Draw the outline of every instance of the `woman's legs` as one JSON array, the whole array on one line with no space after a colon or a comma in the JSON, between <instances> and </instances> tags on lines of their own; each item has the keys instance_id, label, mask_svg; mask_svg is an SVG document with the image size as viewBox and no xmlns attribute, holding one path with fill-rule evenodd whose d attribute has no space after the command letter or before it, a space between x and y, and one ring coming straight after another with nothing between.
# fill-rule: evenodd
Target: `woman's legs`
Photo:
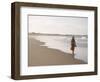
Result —
<instances>
[{"instance_id":1,"label":"woman's legs","mask_svg":"<svg viewBox=\"0 0 100 82\"><path fill-rule=\"evenodd\" d=\"M74 50L72 50L72 56L74 59Z\"/></svg>"},{"instance_id":2,"label":"woman's legs","mask_svg":"<svg viewBox=\"0 0 100 82\"><path fill-rule=\"evenodd\" d=\"M74 55L74 50L72 50L72 55Z\"/></svg>"}]
</instances>

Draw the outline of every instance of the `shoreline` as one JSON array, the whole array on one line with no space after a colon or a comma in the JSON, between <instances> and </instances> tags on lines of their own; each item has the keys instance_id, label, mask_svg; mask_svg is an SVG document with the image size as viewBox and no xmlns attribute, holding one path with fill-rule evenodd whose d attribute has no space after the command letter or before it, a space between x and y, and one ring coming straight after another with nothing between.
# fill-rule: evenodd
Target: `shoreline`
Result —
<instances>
[{"instance_id":1,"label":"shoreline","mask_svg":"<svg viewBox=\"0 0 100 82\"><path fill-rule=\"evenodd\" d=\"M29 49L28 54L28 66L43 66L58 65L68 65L83 64L87 64L85 62L81 60L75 59L73 55L69 53L65 53L59 50L55 49L49 48L46 46L39 46L45 44L44 42L40 42L40 41L33 38L34 37L29 36L28 43L28 51Z\"/></svg>"}]
</instances>

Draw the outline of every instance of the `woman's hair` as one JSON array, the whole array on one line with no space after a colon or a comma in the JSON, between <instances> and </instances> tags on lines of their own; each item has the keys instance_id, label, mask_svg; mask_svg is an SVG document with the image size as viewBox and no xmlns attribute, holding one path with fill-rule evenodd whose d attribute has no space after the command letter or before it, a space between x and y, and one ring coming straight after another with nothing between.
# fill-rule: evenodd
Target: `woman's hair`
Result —
<instances>
[{"instance_id":1,"label":"woman's hair","mask_svg":"<svg viewBox=\"0 0 100 82\"><path fill-rule=\"evenodd\" d=\"M72 41L75 41L75 39L73 35L72 37Z\"/></svg>"}]
</instances>

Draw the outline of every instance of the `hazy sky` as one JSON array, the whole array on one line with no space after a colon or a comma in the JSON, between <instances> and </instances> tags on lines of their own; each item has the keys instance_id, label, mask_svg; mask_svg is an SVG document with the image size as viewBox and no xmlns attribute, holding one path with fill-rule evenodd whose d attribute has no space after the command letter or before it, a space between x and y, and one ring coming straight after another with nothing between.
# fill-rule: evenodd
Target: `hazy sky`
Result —
<instances>
[{"instance_id":1,"label":"hazy sky","mask_svg":"<svg viewBox=\"0 0 100 82\"><path fill-rule=\"evenodd\" d=\"M33 15L29 16L29 23L28 21L29 25L29 32L44 33L59 34L73 34L82 35L86 35L87 34L88 24L88 18L84 17L66 17L68 16L64 17L60 17L56 16L57 17L51 16L33 16L35 15L31 16Z\"/></svg>"}]
</instances>

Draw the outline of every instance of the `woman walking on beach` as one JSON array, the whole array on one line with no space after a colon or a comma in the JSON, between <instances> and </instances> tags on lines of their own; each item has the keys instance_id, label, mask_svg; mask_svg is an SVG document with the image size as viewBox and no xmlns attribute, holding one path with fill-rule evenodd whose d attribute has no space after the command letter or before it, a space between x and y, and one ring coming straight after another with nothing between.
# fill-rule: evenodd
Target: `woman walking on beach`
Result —
<instances>
[{"instance_id":1,"label":"woman walking on beach","mask_svg":"<svg viewBox=\"0 0 100 82\"><path fill-rule=\"evenodd\" d=\"M76 42L74 36L72 36L71 43L71 47L72 53L74 56L74 51L76 46Z\"/></svg>"}]
</instances>

